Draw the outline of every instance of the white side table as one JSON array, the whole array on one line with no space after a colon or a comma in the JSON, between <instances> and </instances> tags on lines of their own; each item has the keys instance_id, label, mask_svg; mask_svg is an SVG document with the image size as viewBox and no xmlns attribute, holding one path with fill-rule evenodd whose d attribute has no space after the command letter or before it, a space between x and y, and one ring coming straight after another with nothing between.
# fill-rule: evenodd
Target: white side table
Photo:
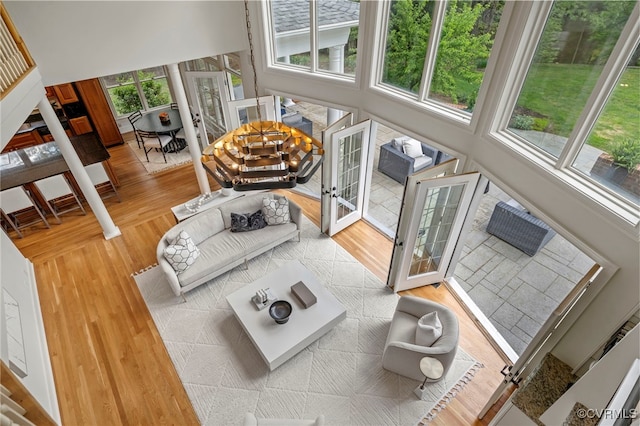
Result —
<instances>
[{"instance_id":1,"label":"white side table","mask_svg":"<svg viewBox=\"0 0 640 426\"><path fill-rule=\"evenodd\" d=\"M439 360L435 358L429 357L423 357L420 362L419 367L421 371L425 376L423 383L414 390L414 392L418 398L422 400L424 396L425 390L425 386L428 380L436 381L442 377L444 370L443 366Z\"/></svg>"}]
</instances>

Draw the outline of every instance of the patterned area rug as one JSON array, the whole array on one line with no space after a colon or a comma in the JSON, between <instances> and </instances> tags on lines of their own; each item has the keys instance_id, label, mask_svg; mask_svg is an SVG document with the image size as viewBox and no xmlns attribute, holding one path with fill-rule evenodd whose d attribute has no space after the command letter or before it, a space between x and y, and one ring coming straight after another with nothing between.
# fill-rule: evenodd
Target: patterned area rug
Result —
<instances>
[{"instance_id":1,"label":"patterned area rug","mask_svg":"<svg viewBox=\"0 0 640 426\"><path fill-rule=\"evenodd\" d=\"M133 151L140 162L145 168L149 174L152 174L160 172L185 164L191 163L192 159L188 147L176 153L165 153L167 162L165 163L162 153L160 151L152 150L148 153L149 161L146 160L145 154L142 148L138 148L137 141L135 139L126 141L128 145Z\"/></svg>"},{"instance_id":2,"label":"patterned area rug","mask_svg":"<svg viewBox=\"0 0 640 426\"><path fill-rule=\"evenodd\" d=\"M382 369L382 354L391 319L397 302L397 296L386 289L383 283L333 240L320 234L319 229L305 217L301 242L287 242L250 261L248 271L241 266L188 293L186 304L173 295L158 266L133 274L202 425L227 425L242 424L246 412L253 412L259 418L314 418L324 413L328 425L406 425L427 424L469 382L481 365L459 348L453 367L442 381L429 385L426 400L418 400L413 391L420 383ZM226 301L226 295L288 262L296 258L315 274L347 309L347 318L335 328L274 371L270 371L234 316Z\"/></svg>"}]
</instances>

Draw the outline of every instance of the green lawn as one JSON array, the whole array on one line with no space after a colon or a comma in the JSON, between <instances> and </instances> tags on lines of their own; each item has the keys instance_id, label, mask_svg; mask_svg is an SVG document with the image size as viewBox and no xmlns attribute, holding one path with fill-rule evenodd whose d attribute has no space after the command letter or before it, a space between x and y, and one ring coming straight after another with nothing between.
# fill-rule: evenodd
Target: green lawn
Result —
<instances>
[{"instance_id":1,"label":"green lawn","mask_svg":"<svg viewBox=\"0 0 640 426\"><path fill-rule=\"evenodd\" d=\"M540 64L533 66L527 77L525 85L517 103L517 113L537 117L544 117L548 119L548 126L544 131L568 137L589 97L602 70L601 66L555 64ZM607 151L611 140L631 138L638 140L640 133L640 109L639 105L640 81L640 68L628 68L620 80L588 141L589 144Z\"/></svg>"}]
</instances>

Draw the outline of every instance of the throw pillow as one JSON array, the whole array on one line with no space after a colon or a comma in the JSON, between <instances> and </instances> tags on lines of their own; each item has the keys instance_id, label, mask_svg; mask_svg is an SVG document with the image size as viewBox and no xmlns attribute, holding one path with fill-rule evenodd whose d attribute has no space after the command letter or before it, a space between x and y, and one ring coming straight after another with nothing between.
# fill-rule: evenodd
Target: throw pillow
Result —
<instances>
[{"instance_id":1,"label":"throw pillow","mask_svg":"<svg viewBox=\"0 0 640 426\"><path fill-rule=\"evenodd\" d=\"M418 320L418 324L416 330L416 345L431 347L438 339L442 334L442 326L437 314L437 312L432 312L423 316Z\"/></svg>"},{"instance_id":2,"label":"throw pillow","mask_svg":"<svg viewBox=\"0 0 640 426\"><path fill-rule=\"evenodd\" d=\"M403 142L403 152L407 155L413 158L420 157L424 155L422 151L422 146L420 142L414 139L409 139L404 141Z\"/></svg>"},{"instance_id":3,"label":"throw pillow","mask_svg":"<svg viewBox=\"0 0 640 426\"><path fill-rule=\"evenodd\" d=\"M261 209L252 214L245 214L231 213L231 232L243 232L256 230L261 229L267 226L267 225Z\"/></svg>"},{"instance_id":4,"label":"throw pillow","mask_svg":"<svg viewBox=\"0 0 640 426\"><path fill-rule=\"evenodd\" d=\"M164 257L171 265L173 267L177 274L179 274L189 268L200 254L200 251L186 231L181 231L177 238L168 246L164 250Z\"/></svg>"},{"instance_id":5,"label":"throw pillow","mask_svg":"<svg viewBox=\"0 0 640 426\"><path fill-rule=\"evenodd\" d=\"M290 211L288 198L281 198L275 199L263 198L263 204L262 211L268 225L277 225L291 222L290 221Z\"/></svg>"}]
</instances>

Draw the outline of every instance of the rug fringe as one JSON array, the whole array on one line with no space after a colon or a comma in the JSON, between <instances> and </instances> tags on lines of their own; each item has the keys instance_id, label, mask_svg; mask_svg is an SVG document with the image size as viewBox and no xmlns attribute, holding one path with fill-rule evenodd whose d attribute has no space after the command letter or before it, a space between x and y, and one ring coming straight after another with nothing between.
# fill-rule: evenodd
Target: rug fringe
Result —
<instances>
[{"instance_id":1,"label":"rug fringe","mask_svg":"<svg viewBox=\"0 0 640 426\"><path fill-rule=\"evenodd\" d=\"M477 360L458 381L441 399L423 418L418 424L418 426L424 426L431 422L436 417L438 413L446 408L446 407L457 395L472 379L479 370L485 366Z\"/></svg>"},{"instance_id":2,"label":"rug fringe","mask_svg":"<svg viewBox=\"0 0 640 426\"><path fill-rule=\"evenodd\" d=\"M148 266L138 271L134 272L130 274L130 277L133 277L141 274L157 266L159 264L155 263L153 264Z\"/></svg>"},{"instance_id":3,"label":"rug fringe","mask_svg":"<svg viewBox=\"0 0 640 426\"><path fill-rule=\"evenodd\" d=\"M158 170L148 171L147 170L148 174L152 175L164 172L175 168L181 166L188 164L192 164L192 160L184 160L186 161L171 164L163 168Z\"/></svg>"}]
</instances>

